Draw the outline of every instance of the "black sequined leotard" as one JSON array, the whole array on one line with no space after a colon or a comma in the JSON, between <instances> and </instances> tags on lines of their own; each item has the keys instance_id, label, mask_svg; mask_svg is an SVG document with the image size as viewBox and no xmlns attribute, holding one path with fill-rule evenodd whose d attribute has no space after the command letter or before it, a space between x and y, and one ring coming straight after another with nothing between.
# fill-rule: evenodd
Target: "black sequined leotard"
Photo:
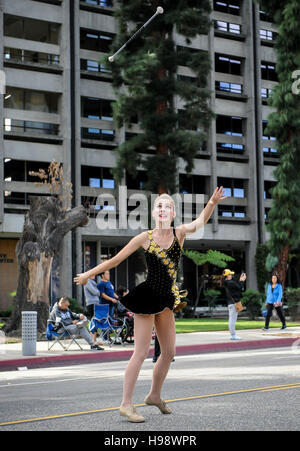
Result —
<instances>
[{"instance_id":1,"label":"black sequined leotard","mask_svg":"<svg viewBox=\"0 0 300 451\"><path fill-rule=\"evenodd\" d=\"M148 231L148 234L150 243L149 247L145 252L146 260L148 268L148 273L146 281L137 286L122 298L122 303L126 308L134 313L145 314L156 314L161 312L166 308L173 310L174 306L180 303L180 296L178 288L176 284L176 278L182 251L180 244L173 228L174 238L172 245L166 250L162 249L153 239L152 235L152 231Z\"/></svg>"}]
</instances>

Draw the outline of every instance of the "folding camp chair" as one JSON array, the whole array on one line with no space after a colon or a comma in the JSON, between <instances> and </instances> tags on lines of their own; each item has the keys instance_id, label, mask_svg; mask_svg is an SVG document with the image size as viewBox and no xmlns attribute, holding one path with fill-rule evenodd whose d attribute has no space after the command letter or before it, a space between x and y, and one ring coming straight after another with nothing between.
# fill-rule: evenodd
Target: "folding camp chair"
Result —
<instances>
[{"instance_id":1,"label":"folding camp chair","mask_svg":"<svg viewBox=\"0 0 300 451\"><path fill-rule=\"evenodd\" d=\"M125 330L126 326L126 322L124 318L111 318L109 314L109 304L102 304L100 305L95 305L94 314L93 318L91 320L89 328L90 332L94 333L100 330L100 336L101 340L111 347L115 343L125 344L123 337L127 335Z\"/></svg>"},{"instance_id":2,"label":"folding camp chair","mask_svg":"<svg viewBox=\"0 0 300 451\"><path fill-rule=\"evenodd\" d=\"M62 322L60 326L64 329L61 333L56 332L54 329L53 322L49 320L48 319L46 333L46 337L48 341L48 351L50 351L54 346L57 343L62 347L64 351L68 351L71 345L74 343L81 349L79 350L83 350L83 349L76 339L76 334L72 334L64 327ZM70 340L70 342L67 347L62 343L67 341L65 340ZM50 342L53 341L54 339L54 341L50 346Z\"/></svg>"}]
</instances>

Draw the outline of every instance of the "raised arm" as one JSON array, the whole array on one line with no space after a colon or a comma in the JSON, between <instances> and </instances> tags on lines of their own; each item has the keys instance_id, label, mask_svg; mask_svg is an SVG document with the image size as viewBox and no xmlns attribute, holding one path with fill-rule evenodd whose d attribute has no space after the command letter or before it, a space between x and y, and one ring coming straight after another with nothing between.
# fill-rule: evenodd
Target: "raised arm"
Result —
<instances>
[{"instance_id":1,"label":"raised arm","mask_svg":"<svg viewBox=\"0 0 300 451\"><path fill-rule=\"evenodd\" d=\"M117 255L86 272L85 273L77 274L77 277L74 277L74 282L78 285L85 285L87 282L89 277L106 271L116 267L137 250L143 246L143 244L148 237L147 232L143 232L132 239L130 241Z\"/></svg>"},{"instance_id":2,"label":"raised arm","mask_svg":"<svg viewBox=\"0 0 300 451\"><path fill-rule=\"evenodd\" d=\"M217 187L214 192L206 206L201 213L199 217L195 220L188 224L183 224L178 228L181 229L181 233L184 235L195 233L198 229L202 227L207 223L211 216L213 212L216 205L221 201L227 198L224 194L223 185L219 188Z\"/></svg>"}]
</instances>

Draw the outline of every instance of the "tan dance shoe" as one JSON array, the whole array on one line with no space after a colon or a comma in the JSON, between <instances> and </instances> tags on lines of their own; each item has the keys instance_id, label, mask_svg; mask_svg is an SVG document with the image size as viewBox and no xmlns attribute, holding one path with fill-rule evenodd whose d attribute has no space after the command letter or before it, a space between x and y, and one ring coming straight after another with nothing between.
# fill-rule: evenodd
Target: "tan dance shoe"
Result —
<instances>
[{"instance_id":1,"label":"tan dance shoe","mask_svg":"<svg viewBox=\"0 0 300 451\"><path fill-rule=\"evenodd\" d=\"M138 423L145 422L145 418L137 413L136 409L134 405L130 405L132 406L125 408L120 407L120 415L124 417L126 417L129 422Z\"/></svg>"},{"instance_id":2,"label":"tan dance shoe","mask_svg":"<svg viewBox=\"0 0 300 451\"><path fill-rule=\"evenodd\" d=\"M162 399L157 403L153 401L148 397L146 397L144 401L146 405L154 406L158 407L160 409L161 413L166 414L171 414L172 412L172 410L167 406L166 402Z\"/></svg>"}]
</instances>

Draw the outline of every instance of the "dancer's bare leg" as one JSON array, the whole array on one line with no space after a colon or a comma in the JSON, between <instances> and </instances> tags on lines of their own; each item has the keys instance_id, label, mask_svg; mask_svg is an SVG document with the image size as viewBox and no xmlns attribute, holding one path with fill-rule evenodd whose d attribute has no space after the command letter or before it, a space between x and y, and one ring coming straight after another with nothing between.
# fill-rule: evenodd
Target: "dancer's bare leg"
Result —
<instances>
[{"instance_id":1,"label":"dancer's bare leg","mask_svg":"<svg viewBox=\"0 0 300 451\"><path fill-rule=\"evenodd\" d=\"M159 402L161 398L161 390L172 360L175 354L175 342L176 334L174 313L168 309L165 309L162 313L155 315L155 328L161 348L161 353L154 367L153 374L152 384L149 396L153 402Z\"/></svg>"},{"instance_id":2,"label":"dancer's bare leg","mask_svg":"<svg viewBox=\"0 0 300 451\"><path fill-rule=\"evenodd\" d=\"M152 336L152 332L154 320L154 315L143 315L135 314L134 321L134 337L135 343L134 352L128 364L125 372L123 388L123 398L121 407L125 408L132 405L132 398L135 385L142 365L148 354Z\"/></svg>"}]
</instances>

